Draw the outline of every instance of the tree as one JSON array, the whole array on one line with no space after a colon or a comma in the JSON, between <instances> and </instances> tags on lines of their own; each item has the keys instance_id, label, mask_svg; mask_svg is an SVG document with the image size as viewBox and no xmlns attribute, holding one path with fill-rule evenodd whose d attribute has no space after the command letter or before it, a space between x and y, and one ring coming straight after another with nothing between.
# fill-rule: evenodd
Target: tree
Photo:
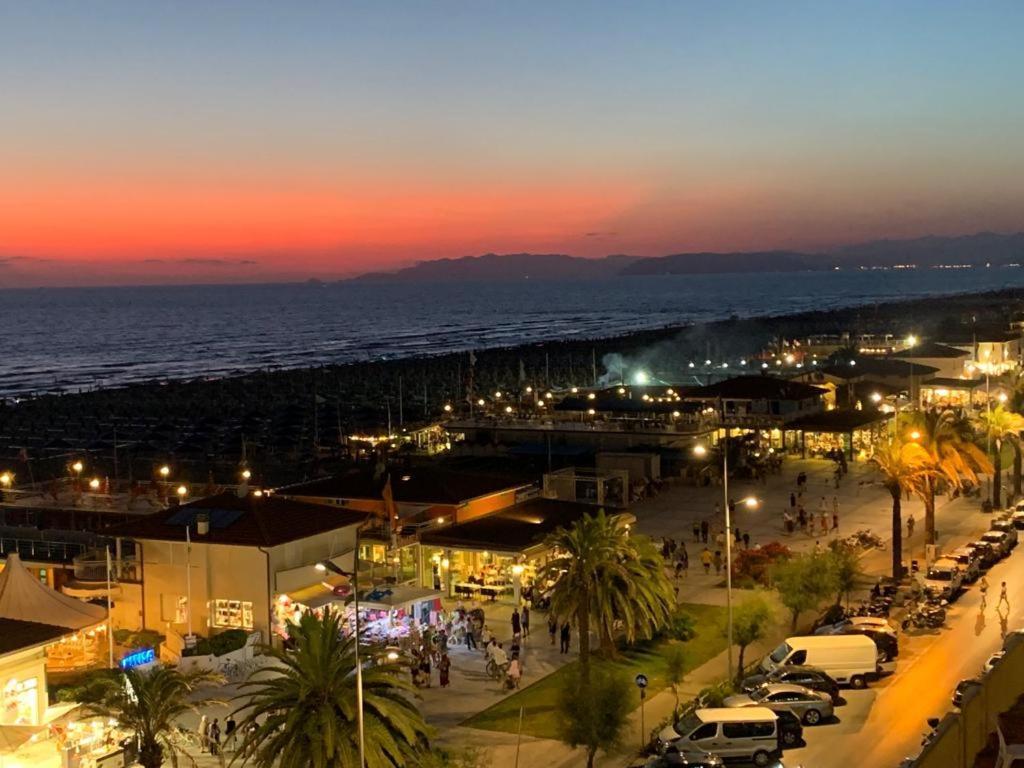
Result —
<instances>
[{"instance_id":1,"label":"tree","mask_svg":"<svg viewBox=\"0 0 1024 768\"><path fill-rule=\"evenodd\" d=\"M747 647L765 636L772 622L773 616L773 609L765 595L760 592L755 592L736 606L733 611L733 642L738 646L737 681L743 678L744 658Z\"/></svg>"},{"instance_id":2,"label":"tree","mask_svg":"<svg viewBox=\"0 0 1024 768\"><path fill-rule=\"evenodd\" d=\"M922 477L931 471L929 455L921 446L913 442L906 443L895 440L877 450L871 460L882 477L882 483L889 492L892 500L891 524L892 538L892 575L894 579L902 579L902 496L904 492L919 492Z\"/></svg>"},{"instance_id":3,"label":"tree","mask_svg":"<svg viewBox=\"0 0 1024 768\"><path fill-rule=\"evenodd\" d=\"M686 670L686 656L684 648L681 644L676 643L672 643L667 650L665 654L665 662L666 666L665 671L666 680L669 684L675 698L675 710L678 710L680 705L678 687L682 681Z\"/></svg>"},{"instance_id":4,"label":"tree","mask_svg":"<svg viewBox=\"0 0 1024 768\"><path fill-rule=\"evenodd\" d=\"M1002 507L1001 482L1002 478L1002 447L1007 441L1018 451L1022 431L1024 431L1024 417L1008 410L1004 406L1000 405L995 408L982 413L977 419L981 435L989 441L992 447L992 505L995 510ZM1021 484L1019 476L1014 477L1015 488Z\"/></svg>"},{"instance_id":5,"label":"tree","mask_svg":"<svg viewBox=\"0 0 1024 768\"><path fill-rule=\"evenodd\" d=\"M855 588L857 578L860 573L860 560L859 555L855 548L839 540L830 542L827 554L836 590L836 605L840 606L844 599L848 601L850 592Z\"/></svg>"},{"instance_id":6,"label":"tree","mask_svg":"<svg viewBox=\"0 0 1024 768\"><path fill-rule=\"evenodd\" d=\"M835 592L835 578L825 554L820 551L799 555L776 565L773 570L773 583L779 594L781 602L791 613L791 630L795 631L800 614L806 611L818 608L824 600L829 599Z\"/></svg>"},{"instance_id":7,"label":"tree","mask_svg":"<svg viewBox=\"0 0 1024 768\"><path fill-rule=\"evenodd\" d=\"M929 543L935 543L935 500L938 486L943 483L953 489L961 489L965 482L978 483L977 472L991 472L991 466L982 451L974 444L969 421L960 418L951 410L939 411L933 410L914 415L909 422L903 441L917 443L927 454L927 471L921 473L913 489L914 493L923 500L925 515L925 540Z\"/></svg>"},{"instance_id":8,"label":"tree","mask_svg":"<svg viewBox=\"0 0 1024 768\"><path fill-rule=\"evenodd\" d=\"M558 693L557 706L559 717L560 739L573 748L584 747L587 755L587 768L593 768L596 753L600 750L607 752L614 749L620 744L631 709L631 683L626 677L603 665L599 665L591 669L588 679L582 676L582 667L571 669Z\"/></svg>"},{"instance_id":9,"label":"tree","mask_svg":"<svg viewBox=\"0 0 1024 768\"><path fill-rule=\"evenodd\" d=\"M538 581L551 581L551 611L563 620L573 620L579 632L581 679L585 682L588 678L590 662L590 630L593 625L604 642L608 641L620 625L630 642L638 635L648 637L668 622L674 597L661 557L645 537L631 535L621 516L608 516L601 510L595 515L585 515L568 528L559 528L547 537L546 544L555 553L541 570Z\"/></svg>"},{"instance_id":10,"label":"tree","mask_svg":"<svg viewBox=\"0 0 1024 768\"><path fill-rule=\"evenodd\" d=\"M161 768L167 755L176 766L178 753L187 754L183 746L172 738L179 717L187 712L198 710L198 704L212 699L196 696L197 689L203 685L222 683L222 677L206 672L183 673L174 668L160 666L146 672L131 670L124 671L120 684L107 691L99 702L86 705L85 709L89 714L116 720L121 728L135 735L140 748L139 763L146 768Z\"/></svg>"},{"instance_id":11,"label":"tree","mask_svg":"<svg viewBox=\"0 0 1024 768\"><path fill-rule=\"evenodd\" d=\"M268 647L265 652L279 663L241 686L240 699L246 702L238 708L246 714L238 729L245 736L240 749L259 768L347 768L358 764L358 739L356 701L356 664L354 639L341 637L341 620L330 611L321 618L306 613L297 624L288 624L289 634L296 644L293 652ZM430 730L412 699L413 687L404 677L403 664L365 665L362 672L365 752L367 768L397 768L417 765L426 750Z\"/></svg>"}]
</instances>

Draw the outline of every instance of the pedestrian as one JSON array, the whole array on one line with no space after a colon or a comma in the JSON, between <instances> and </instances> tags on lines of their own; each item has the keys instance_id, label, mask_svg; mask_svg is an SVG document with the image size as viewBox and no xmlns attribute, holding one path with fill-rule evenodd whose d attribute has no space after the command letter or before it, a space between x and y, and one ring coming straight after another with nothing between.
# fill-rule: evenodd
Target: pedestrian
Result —
<instances>
[{"instance_id":1,"label":"pedestrian","mask_svg":"<svg viewBox=\"0 0 1024 768\"><path fill-rule=\"evenodd\" d=\"M1001 584L1001 588L999 600L997 608L1005 603L1008 610L1010 608L1007 591L1007 584L1004 580Z\"/></svg>"},{"instance_id":2,"label":"pedestrian","mask_svg":"<svg viewBox=\"0 0 1024 768\"><path fill-rule=\"evenodd\" d=\"M225 749L234 749L237 730L237 724L232 714L229 714L225 724Z\"/></svg>"},{"instance_id":3,"label":"pedestrian","mask_svg":"<svg viewBox=\"0 0 1024 768\"><path fill-rule=\"evenodd\" d=\"M720 549L724 548L725 544L726 533L723 531L719 531L715 537L715 543L717 548Z\"/></svg>"},{"instance_id":4,"label":"pedestrian","mask_svg":"<svg viewBox=\"0 0 1024 768\"><path fill-rule=\"evenodd\" d=\"M685 577L688 572L689 559L687 551L683 548L680 553L676 568L676 575L677 579L681 575Z\"/></svg>"},{"instance_id":5,"label":"pedestrian","mask_svg":"<svg viewBox=\"0 0 1024 768\"><path fill-rule=\"evenodd\" d=\"M796 505L796 498L795 493L791 492L790 495L790 507L791 509L795 509Z\"/></svg>"},{"instance_id":6,"label":"pedestrian","mask_svg":"<svg viewBox=\"0 0 1024 768\"><path fill-rule=\"evenodd\" d=\"M701 532L701 525L699 521L694 520L692 526L693 541L696 543L700 542Z\"/></svg>"},{"instance_id":7,"label":"pedestrian","mask_svg":"<svg viewBox=\"0 0 1024 768\"><path fill-rule=\"evenodd\" d=\"M221 728L219 724L219 719L215 718L209 728L209 733L208 738L209 742L210 754L214 756L218 755L220 746Z\"/></svg>"},{"instance_id":8,"label":"pedestrian","mask_svg":"<svg viewBox=\"0 0 1024 768\"><path fill-rule=\"evenodd\" d=\"M742 538L743 544L744 549L750 549L750 540L751 540L749 531L744 533Z\"/></svg>"},{"instance_id":9,"label":"pedestrian","mask_svg":"<svg viewBox=\"0 0 1024 768\"><path fill-rule=\"evenodd\" d=\"M713 557L716 574L720 574L722 567L722 555L720 550L716 550Z\"/></svg>"},{"instance_id":10,"label":"pedestrian","mask_svg":"<svg viewBox=\"0 0 1024 768\"><path fill-rule=\"evenodd\" d=\"M838 507L837 505L833 507L832 520L832 532L838 534L839 520L839 516Z\"/></svg>"},{"instance_id":11,"label":"pedestrian","mask_svg":"<svg viewBox=\"0 0 1024 768\"><path fill-rule=\"evenodd\" d=\"M529 604L524 604L521 614L521 619L522 633L523 637L528 637L530 633L529 629L530 615Z\"/></svg>"},{"instance_id":12,"label":"pedestrian","mask_svg":"<svg viewBox=\"0 0 1024 768\"><path fill-rule=\"evenodd\" d=\"M450 684L450 670L451 664L450 659L447 653L442 655L438 664L440 683L440 688L447 688Z\"/></svg>"},{"instance_id":13,"label":"pedestrian","mask_svg":"<svg viewBox=\"0 0 1024 768\"><path fill-rule=\"evenodd\" d=\"M807 529L807 516L806 512L802 506L798 506L798 522L802 532L806 533Z\"/></svg>"},{"instance_id":14,"label":"pedestrian","mask_svg":"<svg viewBox=\"0 0 1024 768\"><path fill-rule=\"evenodd\" d=\"M810 536L814 537L815 533L815 518L812 512L812 514L807 515L807 528Z\"/></svg>"},{"instance_id":15,"label":"pedestrian","mask_svg":"<svg viewBox=\"0 0 1024 768\"><path fill-rule=\"evenodd\" d=\"M742 539L742 535L739 526L735 526L734 531L735 544L739 544Z\"/></svg>"},{"instance_id":16,"label":"pedestrian","mask_svg":"<svg viewBox=\"0 0 1024 768\"><path fill-rule=\"evenodd\" d=\"M710 574L710 567L712 563L712 557L711 553L706 545L701 553L700 558L706 574Z\"/></svg>"},{"instance_id":17,"label":"pedestrian","mask_svg":"<svg viewBox=\"0 0 1024 768\"><path fill-rule=\"evenodd\" d=\"M474 635L472 623L468 618L465 623L465 642L467 650L477 650L477 643Z\"/></svg>"},{"instance_id":18,"label":"pedestrian","mask_svg":"<svg viewBox=\"0 0 1024 768\"><path fill-rule=\"evenodd\" d=\"M484 625L481 634L481 642L483 645L486 652L488 646L492 641L494 637L488 625Z\"/></svg>"},{"instance_id":19,"label":"pedestrian","mask_svg":"<svg viewBox=\"0 0 1024 768\"><path fill-rule=\"evenodd\" d=\"M518 658L514 657L510 662L508 670L506 674L507 676L508 687L511 689L519 689L522 671L520 662Z\"/></svg>"},{"instance_id":20,"label":"pedestrian","mask_svg":"<svg viewBox=\"0 0 1024 768\"><path fill-rule=\"evenodd\" d=\"M794 531L794 521L792 516L788 510L783 511L783 518L784 530L787 535L792 535Z\"/></svg>"},{"instance_id":21,"label":"pedestrian","mask_svg":"<svg viewBox=\"0 0 1024 768\"><path fill-rule=\"evenodd\" d=\"M909 540L913 535L915 524L915 520L912 513L907 517L907 534Z\"/></svg>"},{"instance_id":22,"label":"pedestrian","mask_svg":"<svg viewBox=\"0 0 1024 768\"><path fill-rule=\"evenodd\" d=\"M547 624L550 640L550 645L555 646L555 638L558 625L555 617L553 614L549 613L547 620Z\"/></svg>"},{"instance_id":23,"label":"pedestrian","mask_svg":"<svg viewBox=\"0 0 1024 768\"><path fill-rule=\"evenodd\" d=\"M708 520L705 519L700 522L701 539L703 543L707 544L709 537L709 525Z\"/></svg>"},{"instance_id":24,"label":"pedestrian","mask_svg":"<svg viewBox=\"0 0 1024 768\"><path fill-rule=\"evenodd\" d=\"M207 716L203 714L200 719L197 731L197 735L199 740L201 753L205 753L208 749L208 735L209 725Z\"/></svg>"},{"instance_id":25,"label":"pedestrian","mask_svg":"<svg viewBox=\"0 0 1024 768\"><path fill-rule=\"evenodd\" d=\"M569 622L564 622L561 627L560 634L560 654L565 654L569 653L571 636L571 630Z\"/></svg>"},{"instance_id":26,"label":"pedestrian","mask_svg":"<svg viewBox=\"0 0 1024 768\"><path fill-rule=\"evenodd\" d=\"M511 628L513 637L521 634L521 619L520 614L517 608L514 608L511 617Z\"/></svg>"},{"instance_id":27,"label":"pedestrian","mask_svg":"<svg viewBox=\"0 0 1024 768\"><path fill-rule=\"evenodd\" d=\"M979 584L979 589L981 596L981 601L980 606L983 611L986 608L987 602L987 593L989 585L988 586L987 578L983 575Z\"/></svg>"},{"instance_id":28,"label":"pedestrian","mask_svg":"<svg viewBox=\"0 0 1024 768\"><path fill-rule=\"evenodd\" d=\"M819 523L821 531L824 534L828 533L829 529L828 522L827 513L823 510L820 515Z\"/></svg>"}]
</instances>

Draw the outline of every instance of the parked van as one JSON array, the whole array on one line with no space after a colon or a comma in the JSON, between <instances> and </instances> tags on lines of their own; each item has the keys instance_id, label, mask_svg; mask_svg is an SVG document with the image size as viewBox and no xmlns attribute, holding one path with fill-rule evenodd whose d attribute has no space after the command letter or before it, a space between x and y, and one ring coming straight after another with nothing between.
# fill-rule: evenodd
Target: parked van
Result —
<instances>
[{"instance_id":1,"label":"parked van","mask_svg":"<svg viewBox=\"0 0 1024 768\"><path fill-rule=\"evenodd\" d=\"M875 642L869 637L859 634L839 634L833 635L790 637L764 658L760 665L763 672L768 673L783 665L801 665L812 666L824 671L841 684L848 684L855 688L864 688L869 680L879 674L878 653Z\"/></svg>"},{"instance_id":2,"label":"parked van","mask_svg":"<svg viewBox=\"0 0 1024 768\"><path fill-rule=\"evenodd\" d=\"M698 709L677 721L674 726L668 726L659 733L657 746L659 752L664 752L670 744L713 753L728 761L736 760L753 762L755 766L767 766L779 752L778 730L776 713L766 707L743 707L739 708L710 708Z\"/></svg>"}]
</instances>

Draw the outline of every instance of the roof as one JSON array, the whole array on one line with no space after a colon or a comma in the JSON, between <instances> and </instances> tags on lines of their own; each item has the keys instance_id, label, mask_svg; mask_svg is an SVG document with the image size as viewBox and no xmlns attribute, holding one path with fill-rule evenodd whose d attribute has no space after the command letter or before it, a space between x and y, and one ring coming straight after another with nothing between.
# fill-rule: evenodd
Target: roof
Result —
<instances>
[{"instance_id":1,"label":"roof","mask_svg":"<svg viewBox=\"0 0 1024 768\"><path fill-rule=\"evenodd\" d=\"M753 706L747 707L700 708L693 712L702 722L747 722L753 720L777 720L777 713L766 707Z\"/></svg>"},{"instance_id":2,"label":"roof","mask_svg":"<svg viewBox=\"0 0 1024 768\"><path fill-rule=\"evenodd\" d=\"M914 363L892 357L885 357L859 356L853 360L853 365L846 363L833 364L822 368L822 372L835 378L850 379L874 376L897 376L904 377L929 375L937 372L938 368L918 363Z\"/></svg>"},{"instance_id":3,"label":"roof","mask_svg":"<svg viewBox=\"0 0 1024 768\"><path fill-rule=\"evenodd\" d=\"M785 429L796 429L812 432L835 433L847 433L877 423L886 421L892 415L875 410L864 410L838 409L810 414L793 419L785 424Z\"/></svg>"},{"instance_id":4,"label":"roof","mask_svg":"<svg viewBox=\"0 0 1024 768\"><path fill-rule=\"evenodd\" d=\"M797 381L783 379L765 375L755 375L730 378L707 386L692 389L685 394L688 399L715 399L719 398L759 400L763 399L774 400L802 400L821 397L824 393L821 388Z\"/></svg>"},{"instance_id":5,"label":"roof","mask_svg":"<svg viewBox=\"0 0 1024 768\"><path fill-rule=\"evenodd\" d=\"M433 532L423 532L420 537L421 543L434 546L514 552L521 552L534 546L549 533L560 527L567 527L585 515L595 515L599 507L585 504L541 498L534 498L486 516L455 525Z\"/></svg>"},{"instance_id":6,"label":"roof","mask_svg":"<svg viewBox=\"0 0 1024 768\"><path fill-rule=\"evenodd\" d=\"M132 520L106 530L107 535L145 540L185 541L186 528L190 529L192 541L197 542L243 546L275 546L361 523L367 518L368 513L297 501L275 495L256 496L250 493L243 497L230 491ZM196 518L200 513L208 515L210 522L209 532L201 536L196 531Z\"/></svg>"},{"instance_id":7,"label":"roof","mask_svg":"<svg viewBox=\"0 0 1024 768\"><path fill-rule=\"evenodd\" d=\"M64 635L71 631L93 626L106 619L107 609L62 594L44 584L26 569L17 553L9 553L4 569L0 573L0 618L29 622L63 628Z\"/></svg>"},{"instance_id":8,"label":"roof","mask_svg":"<svg viewBox=\"0 0 1024 768\"><path fill-rule=\"evenodd\" d=\"M351 499L381 499L388 474L391 478L391 490L395 502L423 504L460 504L475 498L530 485L530 481L508 475L483 474L455 471L433 466L395 468L379 475L368 469L352 470L332 477L280 488L275 492L279 495Z\"/></svg>"},{"instance_id":9,"label":"roof","mask_svg":"<svg viewBox=\"0 0 1024 768\"><path fill-rule=\"evenodd\" d=\"M947 358L952 359L969 357L970 353L962 349L931 341L927 341L891 354L890 358L914 359L931 358Z\"/></svg>"},{"instance_id":10,"label":"roof","mask_svg":"<svg viewBox=\"0 0 1024 768\"><path fill-rule=\"evenodd\" d=\"M942 387L952 389L974 389L982 385L985 381L981 378L969 379L965 379L942 377L936 377L924 381L921 386L936 387Z\"/></svg>"},{"instance_id":11,"label":"roof","mask_svg":"<svg viewBox=\"0 0 1024 768\"><path fill-rule=\"evenodd\" d=\"M963 331L946 334L942 337L944 343L949 345L964 346L973 346L975 342L982 343L996 343L1012 341L1021 339L1021 332L1013 330L977 328L979 329L964 329Z\"/></svg>"},{"instance_id":12,"label":"roof","mask_svg":"<svg viewBox=\"0 0 1024 768\"><path fill-rule=\"evenodd\" d=\"M54 641L70 633L69 628L47 624L0 617L0 655L11 653L27 649Z\"/></svg>"}]
</instances>

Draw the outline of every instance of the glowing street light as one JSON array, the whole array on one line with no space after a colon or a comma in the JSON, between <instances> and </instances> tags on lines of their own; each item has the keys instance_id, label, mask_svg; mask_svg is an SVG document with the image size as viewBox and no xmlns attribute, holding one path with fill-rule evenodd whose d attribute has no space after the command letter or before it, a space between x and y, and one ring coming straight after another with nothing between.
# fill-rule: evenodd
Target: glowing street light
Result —
<instances>
[{"instance_id":1,"label":"glowing street light","mask_svg":"<svg viewBox=\"0 0 1024 768\"><path fill-rule=\"evenodd\" d=\"M596 399L596 394L592 392L588 394L587 399L592 401Z\"/></svg>"},{"instance_id":2,"label":"glowing street light","mask_svg":"<svg viewBox=\"0 0 1024 768\"><path fill-rule=\"evenodd\" d=\"M13 481L13 475L9 472L5 471L2 473L0 473L0 486L8 488L12 485Z\"/></svg>"},{"instance_id":3,"label":"glowing street light","mask_svg":"<svg viewBox=\"0 0 1024 768\"><path fill-rule=\"evenodd\" d=\"M742 502L746 507L748 509L752 510L757 508L760 503L756 497L750 496L742 500Z\"/></svg>"},{"instance_id":4,"label":"glowing street light","mask_svg":"<svg viewBox=\"0 0 1024 768\"><path fill-rule=\"evenodd\" d=\"M912 348L917 345L918 339L916 335L910 334L906 339L906 343L909 348Z\"/></svg>"},{"instance_id":5,"label":"glowing street light","mask_svg":"<svg viewBox=\"0 0 1024 768\"><path fill-rule=\"evenodd\" d=\"M882 399L882 395L878 392L873 392L870 396L871 400L875 403L879 403Z\"/></svg>"},{"instance_id":6,"label":"glowing street light","mask_svg":"<svg viewBox=\"0 0 1024 768\"><path fill-rule=\"evenodd\" d=\"M693 454L701 459L707 455L707 448L703 445L699 444L693 447Z\"/></svg>"},{"instance_id":7,"label":"glowing street light","mask_svg":"<svg viewBox=\"0 0 1024 768\"><path fill-rule=\"evenodd\" d=\"M92 478L89 482L89 486L91 490L95 491L99 490L100 486L100 480L97 478Z\"/></svg>"},{"instance_id":8,"label":"glowing street light","mask_svg":"<svg viewBox=\"0 0 1024 768\"><path fill-rule=\"evenodd\" d=\"M478 399L477 404L478 406L482 407L485 405L485 401L483 398L479 398L481 399Z\"/></svg>"},{"instance_id":9,"label":"glowing street light","mask_svg":"<svg viewBox=\"0 0 1024 768\"><path fill-rule=\"evenodd\" d=\"M505 411L507 414L511 414L513 410L514 409L510 406L506 406Z\"/></svg>"},{"instance_id":10,"label":"glowing street light","mask_svg":"<svg viewBox=\"0 0 1024 768\"><path fill-rule=\"evenodd\" d=\"M251 477L251 472L250 470L246 468L241 473L242 478L245 480L249 480Z\"/></svg>"},{"instance_id":11,"label":"glowing street light","mask_svg":"<svg viewBox=\"0 0 1024 768\"><path fill-rule=\"evenodd\" d=\"M443 409L446 413L450 413L452 412L452 408L451 404L445 404Z\"/></svg>"},{"instance_id":12,"label":"glowing street light","mask_svg":"<svg viewBox=\"0 0 1024 768\"><path fill-rule=\"evenodd\" d=\"M157 470L162 479L167 479L170 473L170 467L167 465L163 465Z\"/></svg>"},{"instance_id":13,"label":"glowing street light","mask_svg":"<svg viewBox=\"0 0 1024 768\"><path fill-rule=\"evenodd\" d=\"M1000 392L997 396L998 401L1001 403L1006 403L1008 399L1008 398L1005 392Z\"/></svg>"},{"instance_id":14,"label":"glowing street light","mask_svg":"<svg viewBox=\"0 0 1024 768\"><path fill-rule=\"evenodd\" d=\"M177 495L181 498L183 498L187 495L188 491L187 487L184 485L180 485L176 490Z\"/></svg>"},{"instance_id":15,"label":"glowing street light","mask_svg":"<svg viewBox=\"0 0 1024 768\"><path fill-rule=\"evenodd\" d=\"M76 460L71 466L71 468L75 473L80 475L84 468L84 464L80 460Z\"/></svg>"},{"instance_id":16,"label":"glowing street light","mask_svg":"<svg viewBox=\"0 0 1024 768\"><path fill-rule=\"evenodd\" d=\"M916 441L920 439L921 438L921 434L919 431L915 430L910 433L910 436L911 440Z\"/></svg>"}]
</instances>

